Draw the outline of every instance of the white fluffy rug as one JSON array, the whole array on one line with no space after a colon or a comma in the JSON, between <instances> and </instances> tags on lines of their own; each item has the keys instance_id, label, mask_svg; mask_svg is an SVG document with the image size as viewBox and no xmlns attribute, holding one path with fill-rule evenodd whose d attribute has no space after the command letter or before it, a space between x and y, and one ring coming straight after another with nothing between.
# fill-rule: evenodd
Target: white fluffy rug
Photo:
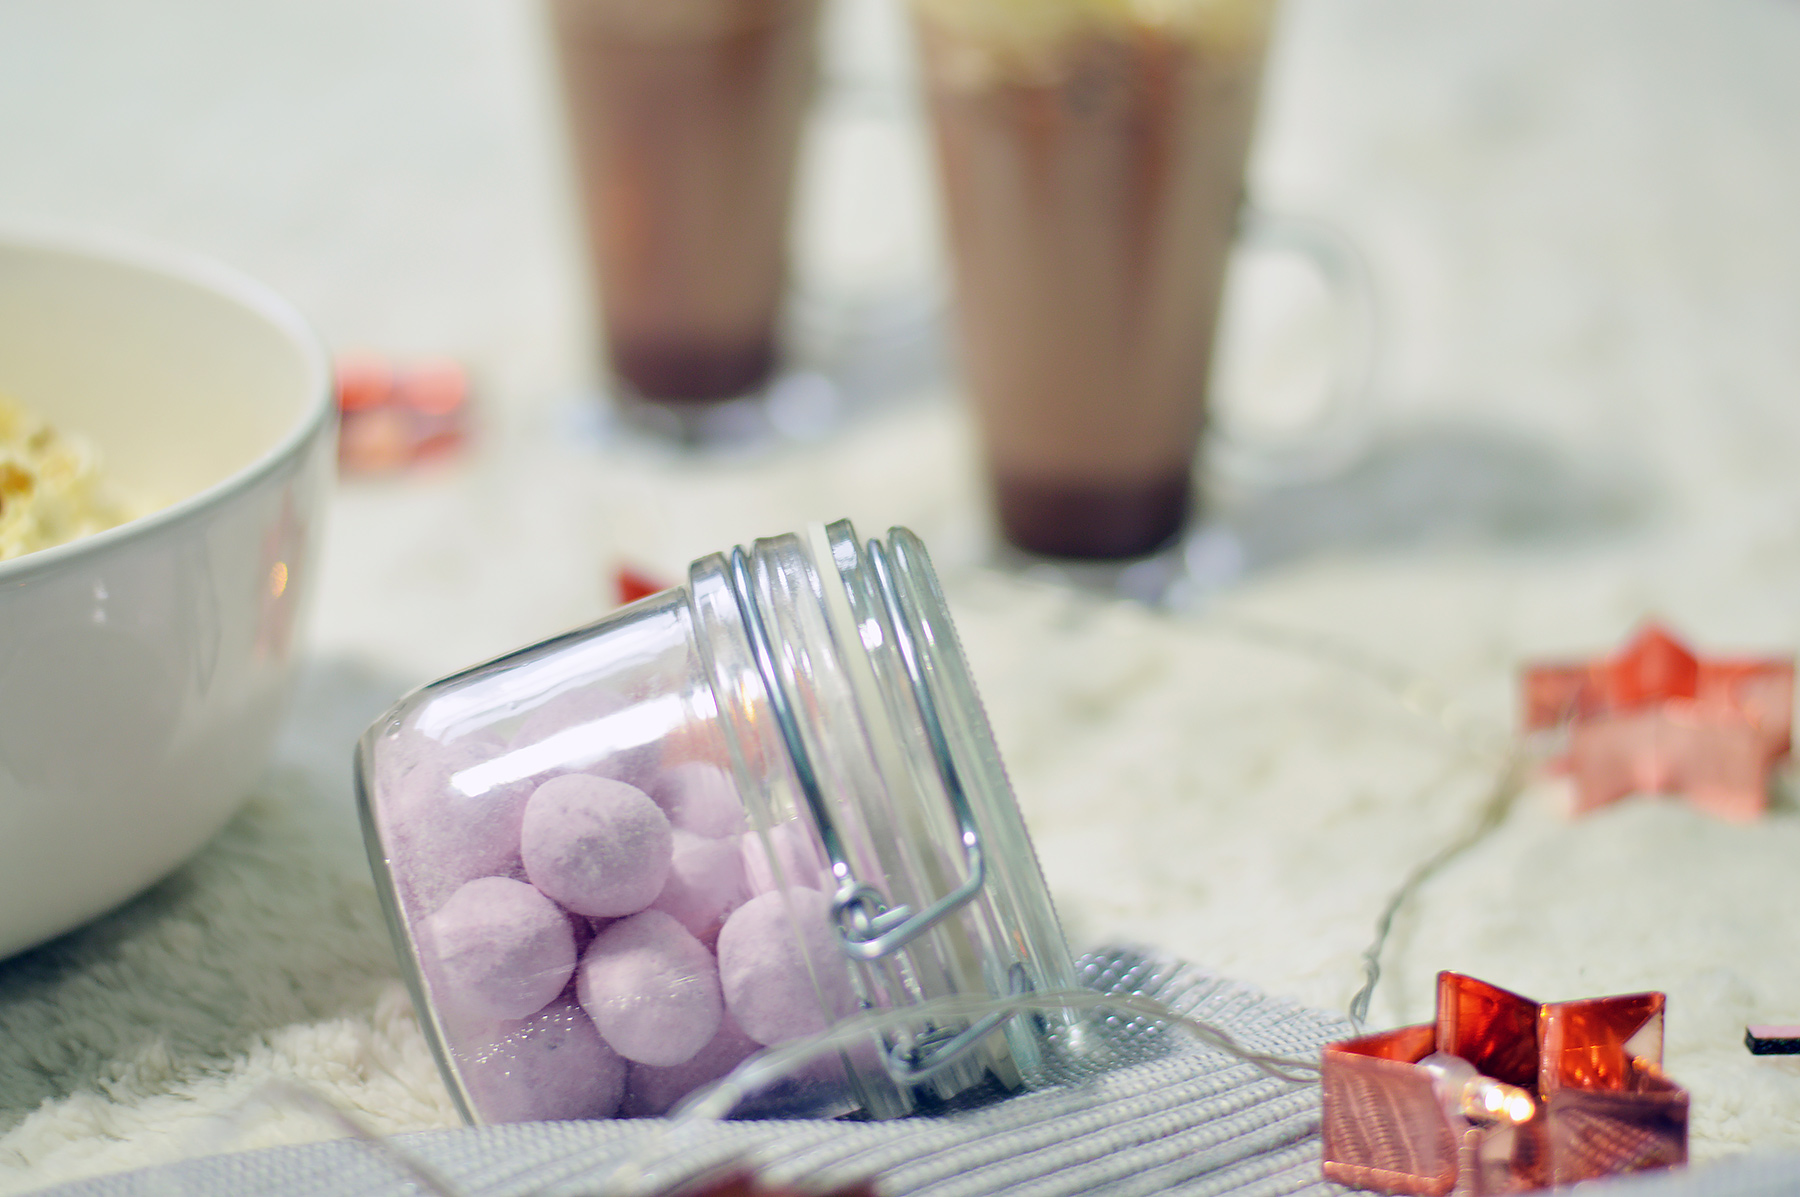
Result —
<instances>
[{"instance_id":1,"label":"white fluffy rug","mask_svg":"<svg viewBox=\"0 0 1800 1197\"><path fill-rule=\"evenodd\" d=\"M1407 870L1457 831L1485 795L1495 765L1462 746L1508 727L1510 639L1535 639L1537 628L1496 635L1491 579L1476 568L1451 585L1400 570L1379 585L1340 576L1252 586L1197 617L1173 620L967 569L952 571L952 600L1061 909L1078 944L1122 937L1152 942L1278 993L1339 1010L1360 982L1357 959L1383 901ZM382 1133L447 1126L455 1120L398 979L350 811L344 748L393 689L347 668L319 664L309 674L280 768L223 835L182 872L121 912L0 969L0 1191L13 1192L96 1172L338 1133L267 1087L272 1080L307 1086ZM1749 1057L1740 1043L1745 1022L1791 1019L1800 1007L1799 817L1788 804L1754 827L1727 826L1668 799L1633 800L1571 824L1556 812L1552 785L1526 791L1502 828L1426 889L1399 921L1372 1014L1376 1026L1429 1018L1434 970L1456 968L1545 1000L1660 987L1670 993L1668 1069L1694 1092L1693 1155L1800 1146L1800 1061ZM1464 729L1453 738L1423 685L1406 694L1347 649L1442 663L1431 679ZM1324 631L1315 642L1269 643L1271 619ZM1608 589L1569 598L1602 625Z\"/></svg>"},{"instance_id":2,"label":"white fluffy rug","mask_svg":"<svg viewBox=\"0 0 1800 1197\"><path fill-rule=\"evenodd\" d=\"M1275 994L1340 1011L1361 982L1358 959L1388 894L1485 802L1514 723L1514 673L1525 657L1612 651L1646 615L1660 614L1706 651L1792 651L1800 642L1800 484L1784 455L1762 452L1755 427L1693 420L1682 396L1642 409L1664 425L1657 492L1619 485L1606 461L1479 424L1423 425L1385 439L1346 477L1232 507L1226 527L1251 567L1237 583L1186 615L1161 615L984 568L966 429L952 409L919 407L820 448L749 462L703 464L537 448L526 472L502 455L396 488L347 488L338 501L311 664L272 778L223 835L184 870L129 907L0 969L0 1192L234 1148L321 1138L338 1131L268 1091L269 1081L299 1082L384 1133L452 1125L454 1117L403 993L363 860L349 792L348 755L359 730L407 685L590 618L612 562L627 559L673 578L691 555L847 511L867 535L903 521L930 543L1022 805L1072 941L1149 943ZM1452 967L1544 1001L1659 988L1669 993L1667 1069L1693 1091L1693 1157L1800 1147L1800 1059L1750 1057L1741 1043L1746 1022L1800 1022L1800 818L1784 782L1776 810L1752 826L1721 824L1672 799L1638 798L1568 823L1549 782L1528 787L1498 830L1426 887L1398 918L1370 1021L1379 1027L1429 1018L1436 970Z\"/></svg>"},{"instance_id":3,"label":"white fluffy rug","mask_svg":"<svg viewBox=\"0 0 1800 1197\"><path fill-rule=\"evenodd\" d=\"M0 1192L23 1192L59 1180L218 1151L314 1139L341 1133L271 1092L271 1081L297 1084L329 1097L381 1132L457 1123L411 1009L376 900L350 801L347 744L388 698L348 672L319 669L309 674L280 765L224 832L183 869L119 912L0 966Z\"/></svg>"},{"instance_id":4,"label":"white fluffy rug","mask_svg":"<svg viewBox=\"0 0 1800 1197\"><path fill-rule=\"evenodd\" d=\"M1660 613L1707 651L1791 651L1800 641L1800 556L1789 521L1800 487L1781 456L1754 454L1731 425L1689 425L1668 405L1702 486L1651 501L1608 487L1606 468L1480 425L1429 427L1382 443L1345 478L1235 507L1227 526L1252 567L1242 580L1187 615L1164 616L983 568L965 428L949 409L920 408L817 450L706 468L637 457L542 453L530 474L504 473L505 458L396 489L348 489L339 499L312 662L273 777L222 836L185 869L130 907L0 969L0 1192L213 1152L338 1133L268 1089L270 1081L299 1082L383 1133L449 1126L454 1117L402 990L363 859L349 794L348 753L359 730L408 684L575 623L620 557L675 577L687 557L830 512L851 512L865 533L907 522L930 543L1048 878L1074 943L1146 942L1282 996L1340 1011L1361 981L1358 960L1386 898L1411 868L1460 831L1487 796L1513 726L1515 669L1529 655L1611 652L1646 614ZM1657 988L1670 993L1667 1069L1693 1091L1693 1157L1800 1147L1800 1059L1750 1057L1741 1043L1746 1022L1800 1022L1800 814L1786 793L1761 823L1724 825L1672 799L1635 799L1568 823L1548 782L1525 790L1499 829L1425 888L1398 919L1370 1020L1378 1027L1429 1018L1436 970L1455 968L1544 1001Z\"/></svg>"}]
</instances>

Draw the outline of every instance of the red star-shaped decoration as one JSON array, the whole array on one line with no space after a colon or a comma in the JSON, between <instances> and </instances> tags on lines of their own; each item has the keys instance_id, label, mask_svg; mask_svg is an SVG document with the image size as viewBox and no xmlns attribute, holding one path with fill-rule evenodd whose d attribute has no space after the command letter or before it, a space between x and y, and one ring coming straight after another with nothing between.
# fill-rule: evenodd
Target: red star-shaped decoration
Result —
<instances>
[{"instance_id":1,"label":"red star-shaped decoration","mask_svg":"<svg viewBox=\"0 0 1800 1197\"><path fill-rule=\"evenodd\" d=\"M618 604L626 605L669 588L671 584L629 564L620 564L615 568L613 582Z\"/></svg>"},{"instance_id":2,"label":"red star-shaped decoration","mask_svg":"<svg viewBox=\"0 0 1800 1197\"><path fill-rule=\"evenodd\" d=\"M1581 814L1634 793L1680 793L1702 810L1733 821L1753 821L1766 808L1769 770L1789 753L1794 681L1794 658L1701 659L1662 625L1650 623L1615 657L1584 663L1538 663L1527 666L1522 677L1525 730L1567 729L1567 748L1553 763L1570 773L1574 787L1573 813Z\"/></svg>"},{"instance_id":3,"label":"red star-shaped decoration","mask_svg":"<svg viewBox=\"0 0 1800 1197\"><path fill-rule=\"evenodd\" d=\"M340 467L347 473L374 474L389 473L450 454L463 445L468 433L468 379L460 364L446 360L426 360L400 368L373 356L352 355L339 358L335 366L340 423L338 443Z\"/></svg>"},{"instance_id":4,"label":"red star-shaped decoration","mask_svg":"<svg viewBox=\"0 0 1800 1197\"><path fill-rule=\"evenodd\" d=\"M1542 1004L1467 976L1444 971L1438 976L1437 1021L1334 1043L1322 1054L1324 1178L1358 1188L1404 1194L1509 1193L1683 1163L1687 1157L1688 1093L1661 1072L1664 994L1656 992ZM1463 1114L1447 1103L1442 1083L1429 1069L1435 1053L1446 1053L1472 1065L1481 1084L1530 1094L1523 1118Z\"/></svg>"},{"instance_id":5,"label":"red star-shaped decoration","mask_svg":"<svg viewBox=\"0 0 1800 1197\"><path fill-rule=\"evenodd\" d=\"M735 1165L727 1166L686 1183L669 1192L668 1197L877 1197L875 1188L869 1182L855 1181L845 1184L770 1184L749 1168Z\"/></svg>"}]
</instances>

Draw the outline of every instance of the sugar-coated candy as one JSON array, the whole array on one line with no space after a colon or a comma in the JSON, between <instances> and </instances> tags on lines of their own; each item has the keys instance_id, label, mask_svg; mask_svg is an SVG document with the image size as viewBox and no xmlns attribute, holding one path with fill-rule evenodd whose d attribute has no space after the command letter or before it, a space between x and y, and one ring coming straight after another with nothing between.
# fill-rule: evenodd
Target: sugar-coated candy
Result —
<instances>
[{"instance_id":1,"label":"sugar-coated candy","mask_svg":"<svg viewBox=\"0 0 1800 1197\"><path fill-rule=\"evenodd\" d=\"M564 769L587 772L640 784L653 775L662 750L655 742L647 743L629 727L631 700L608 687L592 685L550 698L526 716L510 741L515 749L530 748L555 738L557 765Z\"/></svg>"},{"instance_id":2,"label":"sugar-coated candy","mask_svg":"<svg viewBox=\"0 0 1800 1197\"><path fill-rule=\"evenodd\" d=\"M576 951L578 960L597 932L613 920L607 919L596 920L577 914L570 914L570 921L572 926Z\"/></svg>"},{"instance_id":3,"label":"sugar-coated candy","mask_svg":"<svg viewBox=\"0 0 1800 1197\"><path fill-rule=\"evenodd\" d=\"M727 920L717 942L720 981L729 1011L750 1038L771 1046L821 1031L856 1010L858 1005L835 930L829 898L816 890L796 887L757 895L736 910Z\"/></svg>"},{"instance_id":4,"label":"sugar-coated candy","mask_svg":"<svg viewBox=\"0 0 1800 1197\"><path fill-rule=\"evenodd\" d=\"M476 734L449 745L408 743L396 756L396 765L377 780L382 796L380 807L386 848L402 898L418 913L430 913L463 883L483 876L516 876L520 874L519 834L524 807L532 789L530 781L488 782L479 769L505 750L497 738Z\"/></svg>"},{"instance_id":5,"label":"sugar-coated candy","mask_svg":"<svg viewBox=\"0 0 1800 1197\"><path fill-rule=\"evenodd\" d=\"M419 765L437 757L445 751L447 746L409 726L387 731L378 741L372 762L373 775L366 778L382 793L394 792L404 777Z\"/></svg>"},{"instance_id":6,"label":"sugar-coated candy","mask_svg":"<svg viewBox=\"0 0 1800 1197\"><path fill-rule=\"evenodd\" d=\"M686 1063L718 1033L724 1011L718 971L710 951L670 916L657 910L648 910L608 926L595 937L583 957L576 974L578 999L610 1047L630 1061L664 1067Z\"/></svg>"},{"instance_id":7,"label":"sugar-coated candy","mask_svg":"<svg viewBox=\"0 0 1800 1197\"><path fill-rule=\"evenodd\" d=\"M745 815L739 795L728 773L715 765L699 761L685 761L659 771L647 788L649 794L665 812L675 828L708 837L719 838L739 834L745 829Z\"/></svg>"},{"instance_id":8,"label":"sugar-coated candy","mask_svg":"<svg viewBox=\"0 0 1800 1197\"><path fill-rule=\"evenodd\" d=\"M666 1113L687 1094L726 1075L761 1046L748 1037L727 1013L716 1035L688 1061L674 1066L664 1067L634 1063L629 1066L626 1096L620 1112L627 1116L658 1116Z\"/></svg>"},{"instance_id":9,"label":"sugar-coated candy","mask_svg":"<svg viewBox=\"0 0 1800 1197\"><path fill-rule=\"evenodd\" d=\"M529 884L502 877L485 877L465 883L421 925L420 948L438 1002L472 1018L523 1019L542 1009L564 989L576 965L575 933L565 912Z\"/></svg>"},{"instance_id":10,"label":"sugar-coated candy","mask_svg":"<svg viewBox=\"0 0 1800 1197\"><path fill-rule=\"evenodd\" d=\"M740 848L734 839L714 839L678 829L674 830L671 868L663 889L650 908L673 916L684 928L704 942L713 940L726 915L748 897Z\"/></svg>"},{"instance_id":11,"label":"sugar-coated candy","mask_svg":"<svg viewBox=\"0 0 1800 1197\"><path fill-rule=\"evenodd\" d=\"M480 1117L490 1122L611 1117L618 1113L627 1078L627 1063L604 1043L586 1013L573 1001L563 996L526 1020L499 1022L458 1049L459 1071Z\"/></svg>"},{"instance_id":12,"label":"sugar-coated candy","mask_svg":"<svg viewBox=\"0 0 1800 1197\"><path fill-rule=\"evenodd\" d=\"M762 894L776 891L786 887L827 888L824 860L807 831L796 821L788 821L763 830L746 833L741 842L746 877L751 894Z\"/></svg>"},{"instance_id":13,"label":"sugar-coated candy","mask_svg":"<svg viewBox=\"0 0 1800 1197\"><path fill-rule=\"evenodd\" d=\"M640 790L624 782L578 773L554 777L537 787L525 805L521 831L521 850L525 874L542 892L576 913L601 917L628 915L646 908L662 890L670 870L673 841L670 824L660 808Z\"/></svg>"}]
</instances>

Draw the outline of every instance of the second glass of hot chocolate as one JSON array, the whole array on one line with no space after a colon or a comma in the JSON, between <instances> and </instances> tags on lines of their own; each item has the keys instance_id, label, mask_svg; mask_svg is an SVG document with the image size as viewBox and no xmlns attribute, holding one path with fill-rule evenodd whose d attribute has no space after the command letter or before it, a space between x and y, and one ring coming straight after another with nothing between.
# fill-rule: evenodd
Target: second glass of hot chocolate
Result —
<instances>
[{"instance_id":1,"label":"second glass of hot chocolate","mask_svg":"<svg viewBox=\"0 0 1800 1197\"><path fill-rule=\"evenodd\" d=\"M1273 0L914 0L936 133L957 289L962 356L1003 536L1028 552L1067 558L1129 558L1153 552L1175 539L1190 513L1193 464L1206 416L1207 385L1227 260L1237 224Z\"/></svg>"}]
</instances>

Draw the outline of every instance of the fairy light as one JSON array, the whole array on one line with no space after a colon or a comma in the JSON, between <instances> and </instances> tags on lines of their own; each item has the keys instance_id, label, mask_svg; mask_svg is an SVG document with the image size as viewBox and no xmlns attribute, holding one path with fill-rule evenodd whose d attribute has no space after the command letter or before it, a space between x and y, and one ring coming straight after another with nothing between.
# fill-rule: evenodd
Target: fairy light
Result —
<instances>
[{"instance_id":1,"label":"fairy light","mask_svg":"<svg viewBox=\"0 0 1800 1197\"><path fill-rule=\"evenodd\" d=\"M1537 1111L1537 1102L1529 1091L1481 1073L1467 1060L1447 1052L1434 1052L1417 1063L1432 1076L1435 1088L1447 1111L1481 1123L1516 1126L1532 1119Z\"/></svg>"},{"instance_id":2,"label":"fairy light","mask_svg":"<svg viewBox=\"0 0 1800 1197\"><path fill-rule=\"evenodd\" d=\"M1461 1092L1459 1106L1464 1116L1478 1121L1518 1125L1530 1120L1536 1113L1536 1102L1526 1090L1485 1076L1476 1076L1465 1083Z\"/></svg>"}]
</instances>

